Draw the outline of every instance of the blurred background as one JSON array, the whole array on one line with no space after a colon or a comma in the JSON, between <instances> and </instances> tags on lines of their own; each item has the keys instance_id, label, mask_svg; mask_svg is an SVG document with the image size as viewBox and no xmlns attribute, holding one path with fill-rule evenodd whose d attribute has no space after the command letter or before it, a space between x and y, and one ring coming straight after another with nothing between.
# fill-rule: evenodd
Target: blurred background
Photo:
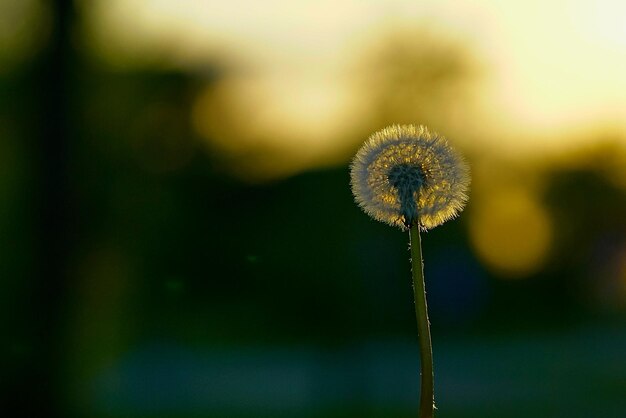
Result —
<instances>
[{"instance_id":1,"label":"blurred background","mask_svg":"<svg viewBox=\"0 0 626 418\"><path fill-rule=\"evenodd\" d=\"M0 0L0 316L1 330L0 405L6 417L415 417L418 403L419 363L406 234L371 220L355 205L349 187L348 162L369 134L392 123L422 123L443 134L467 156L473 171L470 202L460 218L430 231L422 238L434 347L437 403L440 417L626 417L626 3L618 0L496 1L323 0L315 2L291 0Z\"/></svg>"}]
</instances>

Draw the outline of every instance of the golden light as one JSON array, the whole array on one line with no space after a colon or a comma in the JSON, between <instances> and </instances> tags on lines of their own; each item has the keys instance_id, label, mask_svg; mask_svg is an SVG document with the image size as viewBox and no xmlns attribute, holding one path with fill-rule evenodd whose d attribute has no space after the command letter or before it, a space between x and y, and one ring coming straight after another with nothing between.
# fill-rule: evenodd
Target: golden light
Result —
<instances>
[{"instance_id":1,"label":"golden light","mask_svg":"<svg viewBox=\"0 0 626 418\"><path fill-rule=\"evenodd\" d=\"M547 213L529 193L522 190L502 190L493 194L485 201L474 202L471 214L470 229L470 238L474 249L480 259L489 267L503 277L518 278L527 276L535 272L541 267L549 252L553 233L551 223Z\"/></svg>"},{"instance_id":2,"label":"golden light","mask_svg":"<svg viewBox=\"0 0 626 418\"><path fill-rule=\"evenodd\" d=\"M594 140L593 136L571 135L579 131L610 126L626 139L626 77L622 76L626 67L626 2L615 0L560 0L549 2L445 0L425 3L403 0L297 2L293 0L235 0L227 2L184 0L173 2L141 0L83 0L79 2L85 23L84 37L96 56L120 68L147 65L175 68L200 76L207 65L217 64L232 69L227 78L200 94L192 118L200 136L233 163L233 169L264 178L285 175L348 157L350 153L342 153L360 121L371 120L376 104L363 99L368 84L353 82L353 66L387 34L409 28L436 28L443 35L462 40L465 51L480 62L481 72L473 98L458 93L445 103L434 103L418 89L396 88L388 94L411 95L427 115L445 115L436 120L403 120L415 113L390 107L384 117L403 119L385 122L430 123L447 132L460 133L465 129L468 145L532 157L538 154L558 153ZM440 51L444 56L452 53L444 48ZM209 99L211 90L218 95Z\"/></svg>"},{"instance_id":3,"label":"golden light","mask_svg":"<svg viewBox=\"0 0 626 418\"><path fill-rule=\"evenodd\" d=\"M491 119L495 129L502 134L513 131L523 133L506 142L498 141L501 135L494 135L492 145L530 154L547 151L552 152L579 146L591 138L575 135L580 129L616 125L622 134L626 133L626 120L623 115L626 104L626 79L623 74L626 63L626 34L622 17L626 15L626 3L612 0L592 1L561 0L548 3L490 2L489 9L493 14L491 25L487 25L484 35L491 31L489 40L481 45L490 45L485 55L494 78L486 85L481 99L484 111L488 111L496 106L499 112Z\"/></svg>"},{"instance_id":4,"label":"golden light","mask_svg":"<svg viewBox=\"0 0 626 418\"><path fill-rule=\"evenodd\" d=\"M357 97L346 92L345 83L311 77L306 84L300 79L287 75L282 77L247 77L237 76L224 79L205 89L197 98L192 113L193 126L200 135L208 140L211 147L230 156L233 171L249 179L261 179L290 174L304 167L310 167L341 159L344 148L342 139L361 123L357 118L362 112L354 112L360 105L356 101ZM237 157L247 157L243 161Z\"/></svg>"}]
</instances>

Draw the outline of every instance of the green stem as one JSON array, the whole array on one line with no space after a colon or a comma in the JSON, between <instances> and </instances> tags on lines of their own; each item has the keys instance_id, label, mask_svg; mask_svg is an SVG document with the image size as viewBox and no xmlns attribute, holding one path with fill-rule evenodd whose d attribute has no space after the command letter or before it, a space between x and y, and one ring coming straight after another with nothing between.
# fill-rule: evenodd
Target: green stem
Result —
<instances>
[{"instance_id":1,"label":"green stem","mask_svg":"<svg viewBox=\"0 0 626 418\"><path fill-rule=\"evenodd\" d=\"M420 411L419 418L432 418L434 415L434 375L433 366L432 347L428 315L423 271L423 267L420 232L418 222L414 222L410 229L410 238L412 273L415 302L415 309L417 321L420 351L421 377Z\"/></svg>"}]
</instances>

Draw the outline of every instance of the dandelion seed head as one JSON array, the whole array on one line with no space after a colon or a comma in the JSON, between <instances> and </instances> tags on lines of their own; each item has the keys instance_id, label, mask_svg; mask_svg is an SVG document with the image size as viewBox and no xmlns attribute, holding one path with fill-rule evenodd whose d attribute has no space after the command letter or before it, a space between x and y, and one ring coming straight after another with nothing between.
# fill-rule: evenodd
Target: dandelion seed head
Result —
<instances>
[{"instance_id":1,"label":"dandelion seed head","mask_svg":"<svg viewBox=\"0 0 626 418\"><path fill-rule=\"evenodd\" d=\"M351 187L356 201L365 212L375 219L405 229L417 221L422 230L431 229L456 216L463 209L468 198L468 190L470 181L469 168L462 156L452 149L444 137L430 131L424 125L393 125L371 135L354 157L351 166Z\"/></svg>"}]
</instances>

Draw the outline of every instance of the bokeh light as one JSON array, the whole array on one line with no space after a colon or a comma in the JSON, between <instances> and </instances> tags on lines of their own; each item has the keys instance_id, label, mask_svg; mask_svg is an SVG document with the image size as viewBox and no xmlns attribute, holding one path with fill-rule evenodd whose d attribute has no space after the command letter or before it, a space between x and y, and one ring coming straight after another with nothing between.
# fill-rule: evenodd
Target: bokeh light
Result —
<instances>
[{"instance_id":1,"label":"bokeh light","mask_svg":"<svg viewBox=\"0 0 626 418\"><path fill-rule=\"evenodd\" d=\"M549 216L533 196L522 190L493 190L493 194L483 202L474 203L470 228L470 237L478 255L486 265L504 275L510 277L523 277L535 272L541 268L549 253L553 231Z\"/></svg>"},{"instance_id":2,"label":"bokeh light","mask_svg":"<svg viewBox=\"0 0 626 418\"><path fill-rule=\"evenodd\" d=\"M200 136L207 142L211 149L227 156L230 170L249 180L270 178L292 174L306 167L325 165L342 160L346 151L342 141L360 122L354 110L358 105L357 97L349 94L340 80L333 82L312 78L306 83L287 74L274 77L240 77L221 80L203 91L195 103L192 116L193 124Z\"/></svg>"}]
</instances>

